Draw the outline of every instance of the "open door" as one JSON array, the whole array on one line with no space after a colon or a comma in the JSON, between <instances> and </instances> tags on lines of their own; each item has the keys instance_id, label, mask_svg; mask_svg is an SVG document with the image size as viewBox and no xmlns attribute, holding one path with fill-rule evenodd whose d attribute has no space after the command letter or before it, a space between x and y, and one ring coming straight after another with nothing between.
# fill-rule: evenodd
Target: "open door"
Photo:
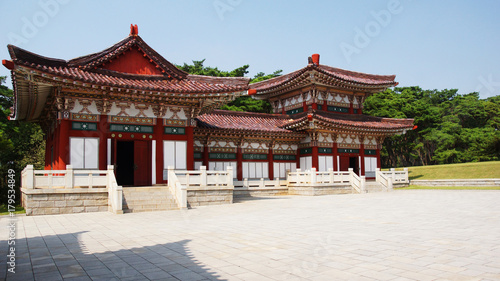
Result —
<instances>
[{"instance_id":1,"label":"open door","mask_svg":"<svg viewBox=\"0 0 500 281\"><path fill-rule=\"evenodd\" d=\"M142 186L151 184L151 155L147 141L115 141L114 160L116 167L116 171L115 173L118 184L124 186Z\"/></svg>"}]
</instances>

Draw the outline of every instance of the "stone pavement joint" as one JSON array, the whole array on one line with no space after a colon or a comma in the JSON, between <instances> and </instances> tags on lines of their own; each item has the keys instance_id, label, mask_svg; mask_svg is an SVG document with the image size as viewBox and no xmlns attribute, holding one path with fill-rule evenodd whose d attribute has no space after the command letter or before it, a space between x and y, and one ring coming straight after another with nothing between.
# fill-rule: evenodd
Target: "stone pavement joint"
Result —
<instances>
[{"instance_id":1,"label":"stone pavement joint","mask_svg":"<svg viewBox=\"0 0 500 281\"><path fill-rule=\"evenodd\" d=\"M353 194L312 197L271 197L260 200L239 200L237 204L199 207L193 209L116 215L107 212L27 217L17 216L16 259L16 274L7 272L7 227L10 222L9 217L0 217L0 280L238 280L469 280L500 280L500 193L496 191L401 190L388 193Z\"/></svg>"}]
</instances>

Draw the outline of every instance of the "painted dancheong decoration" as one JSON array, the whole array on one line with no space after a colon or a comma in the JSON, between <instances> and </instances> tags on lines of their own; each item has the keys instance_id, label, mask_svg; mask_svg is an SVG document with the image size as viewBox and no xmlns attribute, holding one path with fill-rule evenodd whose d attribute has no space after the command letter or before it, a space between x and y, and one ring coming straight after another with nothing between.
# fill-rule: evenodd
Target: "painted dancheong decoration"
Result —
<instances>
[{"instance_id":1,"label":"painted dancheong decoration","mask_svg":"<svg viewBox=\"0 0 500 281\"><path fill-rule=\"evenodd\" d=\"M320 55L313 54L305 67L285 75L253 84L246 77L211 77L189 74L179 69L154 50L139 36L137 25L131 25L129 37L102 51L68 60L45 57L8 44L11 60L3 60L3 65L11 70L15 98L10 119L37 122L42 126L46 139L45 170L65 170L68 164L75 170L108 170L108 165L112 165L119 186L147 186L168 183L169 166L176 170L198 170L203 166L209 171L224 171L231 167L234 180L240 182L251 179L286 179L289 172L315 170L319 172L345 172L351 169L358 176L376 179L376 171L380 166L380 151L384 138L413 129L413 119L392 119L363 115L363 101L370 95L397 85L394 76L374 75L344 70L320 64ZM272 114L226 111L216 109L242 95L268 100L274 109Z\"/></svg>"}]
</instances>

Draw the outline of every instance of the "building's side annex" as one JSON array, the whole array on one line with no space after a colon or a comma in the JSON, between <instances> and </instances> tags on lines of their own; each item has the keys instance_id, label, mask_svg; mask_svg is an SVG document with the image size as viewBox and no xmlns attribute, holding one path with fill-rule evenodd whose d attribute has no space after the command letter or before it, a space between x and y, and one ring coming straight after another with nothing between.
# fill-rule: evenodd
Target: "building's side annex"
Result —
<instances>
[{"instance_id":1,"label":"building's side annex","mask_svg":"<svg viewBox=\"0 0 500 281\"><path fill-rule=\"evenodd\" d=\"M69 164L75 169L106 169L106 165L114 165L118 185L150 185L167 183L167 167L183 170L193 170L205 165L209 170L222 170L229 166L233 167L235 179L254 178L285 178L287 171L298 169L341 170L352 168L359 174L373 177L375 168L380 167L380 148L385 137L404 133L413 127L413 119L390 119L362 115L362 103L367 96L396 85L395 76L372 75L348 71L320 65L318 55L313 55L306 67L282 76L250 85L248 78L225 78L191 75L180 70L147 45L138 35L137 27L133 26L128 37L104 51L66 61L41 56L11 45L7 46L12 59L3 61L4 66L11 70L15 98L11 118L41 123L46 137L45 169L63 170ZM249 94L256 98L270 100L274 114L265 114L216 110L237 97Z\"/></svg>"}]
</instances>

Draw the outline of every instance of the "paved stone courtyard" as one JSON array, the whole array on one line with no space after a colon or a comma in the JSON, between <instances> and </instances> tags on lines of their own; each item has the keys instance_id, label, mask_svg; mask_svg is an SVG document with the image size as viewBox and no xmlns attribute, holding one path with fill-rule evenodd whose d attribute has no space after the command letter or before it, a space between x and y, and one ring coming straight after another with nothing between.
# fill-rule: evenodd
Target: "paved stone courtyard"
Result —
<instances>
[{"instance_id":1,"label":"paved stone courtyard","mask_svg":"<svg viewBox=\"0 0 500 281\"><path fill-rule=\"evenodd\" d=\"M200 207L185 211L170 211L116 215L106 212L47 216L19 217L17 224L16 259L16 274L6 273L8 217L1 217L0 279L15 280L244 280L500 280L500 191L462 191L416 190L384 193L337 195L313 197L277 197L258 200L241 200L231 205Z\"/></svg>"}]
</instances>

